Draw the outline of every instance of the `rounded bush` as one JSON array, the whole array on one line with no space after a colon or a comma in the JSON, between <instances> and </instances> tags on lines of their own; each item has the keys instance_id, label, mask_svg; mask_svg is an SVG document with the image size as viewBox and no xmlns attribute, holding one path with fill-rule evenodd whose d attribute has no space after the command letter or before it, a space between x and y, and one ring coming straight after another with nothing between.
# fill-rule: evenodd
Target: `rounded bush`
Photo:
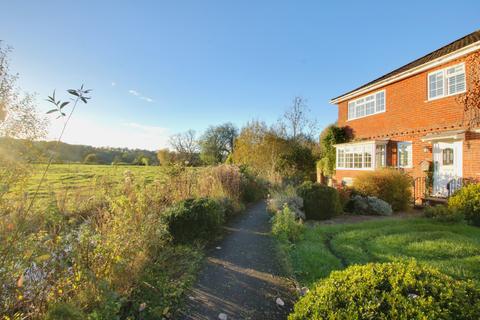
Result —
<instances>
[{"instance_id":1,"label":"rounded bush","mask_svg":"<svg viewBox=\"0 0 480 320\"><path fill-rule=\"evenodd\" d=\"M316 183L309 182L305 182L298 188L297 193L303 200L303 208L307 219L319 220L323 220L331 218L342 213L342 206L339 194L336 189Z\"/></svg>"},{"instance_id":2,"label":"rounded bush","mask_svg":"<svg viewBox=\"0 0 480 320\"><path fill-rule=\"evenodd\" d=\"M473 282L456 280L442 273L436 269L418 264L414 261L407 262L377 263L350 267L345 270L332 272L329 277L321 281L295 305L294 312L289 316L289 320L310 319L424 319L480 319L480 290Z\"/></svg>"},{"instance_id":3,"label":"rounded bush","mask_svg":"<svg viewBox=\"0 0 480 320\"><path fill-rule=\"evenodd\" d=\"M480 226L480 184L471 184L462 188L451 197L449 198L448 205L450 209L458 211L462 215L463 215L468 222L476 226Z\"/></svg>"},{"instance_id":4,"label":"rounded bush","mask_svg":"<svg viewBox=\"0 0 480 320\"><path fill-rule=\"evenodd\" d=\"M364 172L360 174L355 178L353 188L359 193L365 196L371 196L376 197L385 201L391 205L393 210L396 211L406 210L411 202L412 192L412 180L409 175L398 170L387 169Z\"/></svg>"},{"instance_id":5,"label":"rounded bush","mask_svg":"<svg viewBox=\"0 0 480 320\"><path fill-rule=\"evenodd\" d=\"M208 198L197 198L193 199L188 199L180 202L164 212L162 218L175 243L190 243L196 240L209 240L217 233L225 218L223 209L219 203L212 199Z\"/></svg>"}]
</instances>

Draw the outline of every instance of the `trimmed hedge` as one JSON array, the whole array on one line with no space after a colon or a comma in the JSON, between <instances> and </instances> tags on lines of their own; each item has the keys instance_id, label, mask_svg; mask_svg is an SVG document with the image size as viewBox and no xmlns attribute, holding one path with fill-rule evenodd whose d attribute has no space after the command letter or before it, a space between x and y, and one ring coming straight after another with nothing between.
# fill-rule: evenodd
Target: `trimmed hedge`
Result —
<instances>
[{"instance_id":1,"label":"trimmed hedge","mask_svg":"<svg viewBox=\"0 0 480 320\"><path fill-rule=\"evenodd\" d=\"M305 182L298 188L297 193L303 200L303 208L307 219L320 220L329 219L342 213L342 205L338 191L334 188L316 183L309 182Z\"/></svg>"},{"instance_id":2,"label":"trimmed hedge","mask_svg":"<svg viewBox=\"0 0 480 320\"><path fill-rule=\"evenodd\" d=\"M225 219L225 212L221 205L215 200L208 198L197 198L181 201L163 213L162 219L165 224L175 243L191 243L196 240L210 240L215 236L223 223Z\"/></svg>"},{"instance_id":3,"label":"trimmed hedge","mask_svg":"<svg viewBox=\"0 0 480 320\"><path fill-rule=\"evenodd\" d=\"M394 211L399 211L406 210L411 203L412 191L412 178L407 174L398 170L390 169L380 169L382 170L369 171L361 173L355 178L353 186L357 192L365 196L371 196L376 197L385 201L391 205Z\"/></svg>"},{"instance_id":4,"label":"trimmed hedge","mask_svg":"<svg viewBox=\"0 0 480 320\"><path fill-rule=\"evenodd\" d=\"M455 210L459 212L459 214L463 215L468 222L476 226L480 226L480 184L471 184L466 186L465 186L458 191L451 197L449 198L448 205L449 209Z\"/></svg>"},{"instance_id":5,"label":"trimmed hedge","mask_svg":"<svg viewBox=\"0 0 480 320\"><path fill-rule=\"evenodd\" d=\"M378 264L372 263L366 265L349 267L345 270L332 272L328 278L317 283L315 287L296 304L293 313L289 316L289 320L344 319L480 319L480 289L471 281L458 281L433 268L420 265L413 261L406 263L399 262Z\"/></svg>"}]
</instances>

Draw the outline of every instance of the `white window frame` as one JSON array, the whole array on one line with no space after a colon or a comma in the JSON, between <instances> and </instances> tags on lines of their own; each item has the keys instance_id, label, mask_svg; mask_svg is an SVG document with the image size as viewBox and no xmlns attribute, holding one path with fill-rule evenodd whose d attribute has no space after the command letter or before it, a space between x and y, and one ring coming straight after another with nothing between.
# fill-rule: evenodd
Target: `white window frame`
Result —
<instances>
[{"instance_id":1,"label":"white window frame","mask_svg":"<svg viewBox=\"0 0 480 320\"><path fill-rule=\"evenodd\" d=\"M347 121L355 120L358 119L386 112L386 90L384 89L375 92L371 94L364 96L361 97L354 100L351 100L347 102ZM383 92L384 97L383 102L384 105L383 110L377 111L377 94ZM370 114L366 114L366 107L367 99L371 99L369 98L374 98L368 102L374 102L373 111L374 112ZM356 104L360 101L363 101L363 115L358 117L356 116L357 112L356 113L357 108ZM355 114L355 115L351 115L350 112L350 104L353 104L353 110Z\"/></svg>"},{"instance_id":2,"label":"white window frame","mask_svg":"<svg viewBox=\"0 0 480 320\"><path fill-rule=\"evenodd\" d=\"M467 84L465 64L464 62L458 64L450 66L447 67L442 69L436 70L427 74L427 97L428 101L431 101L443 98L460 94L465 93L467 90ZM459 67L457 66L461 66L463 71L464 77L464 83L465 83L463 91L453 93L449 93L448 77L449 78L453 76L447 76L447 70L449 69ZM435 97L430 97L430 76L435 74L439 74L440 73L442 74L443 82L443 94Z\"/></svg>"},{"instance_id":3,"label":"white window frame","mask_svg":"<svg viewBox=\"0 0 480 320\"><path fill-rule=\"evenodd\" d=\"M341 145L336 145L336 170L349 170L372 171L377 169L376 149L378 145L379 146L384 145L385 147L383 153L386 162L386 152L387 148L386 146L386 142L382 141L369 141L367 142L349 143ZM362 150L361 153L362 157L361 162L361 167L355 167L355 157L353 156L354 152L348 153L352 158L352 167L347 167L347 155L346 148L358 148ZM365 167L366 159L365 154L369 149L371 157L370 162L370 167ZM343 161L340 161L339 153L343 151ZM342 162L342 166L338 165Z\"/></svg>"},{"instance_id":4,"label":"white window frame","mask_svg":"<svg viewBox=\"0 0 480 320\"><path fill-rule=\"evenodd\" d=\"M403 141L397 143L397 164L398 168L413 168L413 143L410 141ZM406 165L400 165L400 146L403 146L401 145L406 145L410 147L410 148L406 150L409 152L408 157L408 164Z\"/></svg>"}]
</instances>

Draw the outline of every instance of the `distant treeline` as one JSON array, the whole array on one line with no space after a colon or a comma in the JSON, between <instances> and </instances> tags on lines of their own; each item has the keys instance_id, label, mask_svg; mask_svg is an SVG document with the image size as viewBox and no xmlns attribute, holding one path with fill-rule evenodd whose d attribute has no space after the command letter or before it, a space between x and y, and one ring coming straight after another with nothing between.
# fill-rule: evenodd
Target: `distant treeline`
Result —
<instances>
[{"instance_id":1,"label":"distant treeline","mask_svg":"<svg viewBox=\"0 0 480 320\"><path fill-rule=\"evenodd\" d=\"M12 158L19 158L34 163L43 163L47 161L52 154L53 156L53 163L77 163L100 164L121 164L144 165L159 165L156 153L157 152L139 149L100 147L96 147L85 145L74 145L61 142L57 147L57 142L53 141L30 141L18 139L0 138L0 147L1 151L10 154Z\"/></svg>"}]
</instances>

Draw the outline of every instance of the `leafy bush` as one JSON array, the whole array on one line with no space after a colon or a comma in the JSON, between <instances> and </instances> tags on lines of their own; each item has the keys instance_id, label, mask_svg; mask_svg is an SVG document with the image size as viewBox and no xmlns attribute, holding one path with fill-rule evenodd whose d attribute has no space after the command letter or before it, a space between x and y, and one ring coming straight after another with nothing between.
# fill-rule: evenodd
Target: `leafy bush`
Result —
<instances>
[{"instance_id":1,"label":"leafy bush","mask_svg":"<svg viewBox=\"0 0 480 320\"><path fill-rule=\"evenodd\" d=\"M162 217L167 229L173 238L174 242L179 243L190 243L196 240L209 240L217 233L224 220L224 213L220 205L215 200L208 198L198 198L194 199L188 199L180 202L164 212Z\"/></svg>"},{"instance_id":2,"label":"leafy bush","mask_svg":"<svg viewBox=\"0 0 480 320\"><path fill-rule=\"evenodd\" d=\"M298 188L297 193L303 200L305 213L307 219L322 220L331 218L342 213L342 207L338 191L336 189L316 183L309 182L305 182Z\"/></svg>"},{"instance_id":3,"label":"leafy bush","mask_svg":"<svg viewBox=\"0 0 480 320\"><path fill-rule=\"evenodd\" d=\"M282 211L287 205L294 213L296 219L306 220L305 214L302 210L303 206L303 199L296 194L296 189L290 185L286 187L279 190L272 190L271 197L268 201L267 209L271 214L275 214Z\"/></svg>"},{"instance_id":4,"label":"leafy bush","mask_svg":"<svg viewBox=\"0 0 480 320\"><path fill-rule=\"evenodd\" d=\"M306 319L451 319L480 319L480 291L472 281L457 281L433 268L419 265L415 261L406 263L398 262L381 264L373 263L361 266L353 266L341 271L333 271L328 278L317 283L315 287L296 304L293 313L289 316L289 320Z\"/></svg>"},{"instance_id":5,"label":"leafy bush","mask_svg":"<svg viewBox=\"0 0 480 320\"><path fill-rule=\"evenodd\" d=\"M425 208L424 212L424 216L428 218L430 218L443 222L458 222L464 219L464 217L462 213L461 213L457 210L448 208L447 206L439 205L435 206L433 206Z\"/></svg>"},{"instance_id":6,"label":"leafy bush","mask_svg":"<svg viewBox=\"0 0 480 320\"><path fill-rule=\"evenodd\" d=\"M392 215L393 211L391 206L387 202L375 197L364 197L359 195L355 195L346 206L347 211L355 214L372 215L376 215L387 216Z\"/></svg>"},{"instance_id":7,"label":"leafy bush","mask_svg":"<svg viewBox=\"0 0 480 320\"><path fill-rule=\"evenodd\" d=\"M392 207L394 211L406 210L411 202L411 195L412 181L409 175L400 171L391 169L382 169L373 171L363 172L355 178L353 187L356 191L365 196L373 196L388 202Z\"/></svg>"},{"instance_id":8,"label":"leafy bush","mask_svg":"<svg viewBox=\"0 0 480 320\"><path fill-rule=\"evenodd\" d=\"M276 213L273 218L272 233L278 238L284 240L288 240L292 242L299 240L304 230L304 226L302 222L296 220L295 213L286 205L283 210Z\"/></svg>"},{"instance_id":9,"label":"leafy bush","mask_svg":"<svg viewBox=\"0 0 480 320\"><path fill-rule=\"evenodd\" d=\"M463 215L468 222L476 226L480 226L480 184L471 184L462 188L457 192L449 199L448 203L449 209L456 210Z\"/></svg>"}]
</instances>

